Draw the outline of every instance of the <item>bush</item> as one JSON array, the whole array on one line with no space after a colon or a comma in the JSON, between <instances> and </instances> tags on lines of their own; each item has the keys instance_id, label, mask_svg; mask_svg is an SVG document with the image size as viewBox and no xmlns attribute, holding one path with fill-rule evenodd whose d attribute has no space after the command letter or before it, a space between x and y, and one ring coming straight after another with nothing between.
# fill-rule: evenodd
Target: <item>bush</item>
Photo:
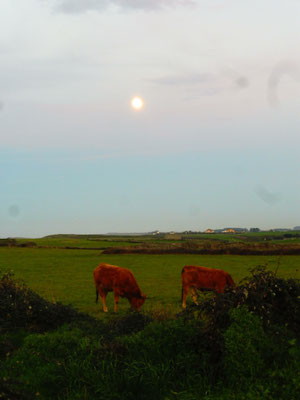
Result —
<instances>
[{"instance_id":1,"label":"bush","mask_svg":"<svg viewBox=\"0 0 300 400\"><path fill-rule=\"evenodd\" d=\"M17 241L14 239L9 238L5 239L0 239L0 247L4 247L4 246L6 247L15 246L17 245Z\"/></svg>"},{"instance_id":2,"label":"bush","mask_svg":"<svg viewBox=\"0 0 300 400\"><path fill-rule=\"evenodd\" d=\"M72 306L59 303L52 303L44 299L27 287L24 283L13 280L13 273L5 273L0 278L0 334L9 331L23 328L30 331L43 332L56 328L67 322L83 320L94 320L87 315L76 311Z\"/></svg>"},{"instance_id":3,"label":"bush","mask_svg":"<svg viewBox=\"0 0 300 400\"><path fill-rule=\"evenodd\" d=\"M75 391L79 392L84 388L93 387L99 378L95 366L97 362L96 354L99 355L100 343L83 335L81 331L77 329L60 328L58 331L44 334L36 334L27 336L21 349L11 356L3 366L2 371L2 379L9 376L23 385L25 394L39 393L44 398L56 398L71 391Z\"/></svg>"},{"instance_id":4,"label":"bush","mask_svg":"<svg viewBox=\"0 0 300 400\"><path fill-rule=\"evenodd\" d=\"M117 316L109 321L108 320L107 327L110 335L114 335L115 336L131 334L135 333L144 329L146 325L152 321L152 318L140 312L130 310L126 315L121 317Z\"/></svg>"},{"instance_id":5,"label":"bush","mask_svg":"<svg viewBox=\"0 0 300 400\"><path fill-rule=\"evenodd\" d=\"M2 349L0 353L0 395L4 398L25 400L35 398L37 393L44 399L79 400L83 399L132 400L161 400L227 400L269 400L274 399L295 400L300 389L299 370L300 361L299 332L299 281L278 279L275 274L260 268L252 271L252 277L241 285L204 301L200 306L193 306L173 319L154 320L153 316L132 312L124 316L115 316L105 323L77 312L71 307L49 303L30 290L24 285L14 281L9 273L0 278L0 344Z\"/></svg>"},{"instance_id":6,"label":"bush","mask_svg":"<svg viewBox=\"0 0 300 400\"><path fill-rule=\"evenodd\" d=\"M225 330L229 325L230 321L229 310L235 308L246 305L249 310L260 317L265 328L284 327L287 333L292 337L300 337L300 281L296 279L286 279L278 278L274 272L268 271L263 267L258 267L255 269L251 270L252 277L245 279L241 285L235 288L230 288L224 293L204 301L197 308L200 317L206 316L210 322L211 330ZM193 312L194 306L190 312Z\"/></svg>"},{"instance_id":7,"label":"bush","mask_svg":"<svg viewBox=\"0 0 300 400\"><path fill-rule=\"evenodd\" d=\"M189 388L197 388L198 394L208 387L209 376L213 366L209 365L209 355L200 349L196 349L194 343L193 339L199 328L195 321L186 322L181 318L179 319L161 322L152 322L141 331L134 335L128 336L121 339L127 350L127 356L121 372L124 377L127 390L130 391L132 399L151 399L155 398L159 399L164 398L171 391L173 393L172 398L178 398L173 395Z\"/></svg>"},{"instance_id":8,"label":"bush","mask_svg":"<svg viewBox=\"0 0 300 400\"><path fill-rule=\"evenodd\" d=\"M244 385L246 380L248 385L257 377L262 375L265 367L264 356L267 350L269 342L267 337L263 329L261 321L258 316L248 311L247 307L244 306L230 311L231 324L224 334L224 355L223 359L225 376L228 383L233 385L242 384Z\"/></svg>"},{"instance_id":9,"label":"bush","mask_svg":"<svg viewBox=\"0 0 300 400\"><path fill-rule=\"evenodd\" d=\"M241 382L243 373L247 376L259 378L259 371L263 365L272 370L288 364L290 359L289 350L289 341L294 339L299 347L300 333L300 287L299 280L292 279L286 280L277 277L274 273L260 267L251 271L252 277L240 286L226 290L224 294L220 294L204 301L198 306L193 305L181 314L187 320L195 318L202 324L206 321L204 331L206 336L203 341L203 329L199 331L194 340L198 348L204 349L210 356L210 361L214 366L215 383L225 380L225 382L229 381L229 375L234 380L237 375L237 383ZM246 372L247 363L243 368L240 364L241 373L238 373L239 352L241 356L241 360L249 358L249 367L252 372ZM239 329L239 318L244 329ZM230 374L235 365L236 374ZM245 310L245 306L248 311L244 314L238 310ZM246 343L248 347L244 349L242 344ZM265 347L259 351L263 342ZM253 367L257 359L257 366ZM230 342L232 347L230 352Z\"/></svg>"}]
</instances>

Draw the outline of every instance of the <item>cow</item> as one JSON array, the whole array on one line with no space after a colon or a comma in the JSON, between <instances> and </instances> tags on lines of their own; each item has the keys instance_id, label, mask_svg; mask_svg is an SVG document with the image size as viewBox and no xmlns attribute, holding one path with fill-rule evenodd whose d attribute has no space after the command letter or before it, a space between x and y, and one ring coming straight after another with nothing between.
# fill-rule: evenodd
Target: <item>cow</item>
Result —
<instances>
[{"instance_id":1,"label":"cow","mask_svg":"<svg viewBox=\"0 0 300 400\"><path fill-rule=\"evenodd\" d=\"M196 289L200 290L204 290L215 291L218 293L223 293L226 286L231 286L235 287L235 284L231 276L226 272L222 270L218 269L209 268L200 266L184 266L181 273L182 285L182 297L181 295L182 306L185 310L186 306L186 299L189 292L191 289L191 296L194 302L198 305L197 298Z\"/></svg>"},{"instance_id":2,"label":"cow","mask_svg":"<svg viewBox=\"0 0 300 400\"><path fill-rule=\"evenodd\" d=\"M117 312L119 297L124 297L128 299L133 309L138 311L145 301L146 297L141 291L131 271L128 269L104 263L99 264L93 272L94 279L96 290L96 304L98 301L98 294L100 294L103 306L103 311L108 313L108 309L106 305L106 299L107 293L113 291L115 304L114 311Z\"/></svg>"}]
</instances>

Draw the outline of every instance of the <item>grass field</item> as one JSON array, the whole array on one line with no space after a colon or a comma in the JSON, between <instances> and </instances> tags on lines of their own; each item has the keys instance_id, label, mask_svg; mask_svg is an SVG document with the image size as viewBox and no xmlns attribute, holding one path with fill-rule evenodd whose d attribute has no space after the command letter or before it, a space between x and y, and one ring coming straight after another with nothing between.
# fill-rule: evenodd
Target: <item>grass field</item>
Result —
<instances>
[{"instance_id":1,"label":"grass field","mask_svg":"<svg viewBox=\"0 0 300 400\"><path fill-rule=\"evenodd\" d=\"M300 264L300 256L261 256L205 255L102 255L100 251L84 250L49 249L27 248L0 248L0 269L3 273L12 269L16 277L22 279L32 289L47 299L53 301L60 301L66 304L71 304L78 309L95 316L103 316L100 304L95 305L95 292L92 274L94 268L101 262L105 262L127 268L132 269L141 289L148 297L143 307L144 311L155 312L163 309L171 313L177 312L181 309L180 304L181 287L180 274L182 267L189 264L220 268L229 272L237 283L243 278L250 275L250 269L259 265L265 265L272 270L278 269L278 276L300 278L299 268ZM125 312L130 307L126 299L121 299L119 305L120 313ZM107 303L111 314L113 310L113 296L109 293Z\"/></svg>"},{"instance_id":2,"label":"grass field","mask_svg":"<svg viewBox=\"0 0 300 400\"><path fill-rule=\"evenodd\" d=\"M112 240L106 239L106 240L94 238L95 239L89 238L79 238L73 237L75 238L70 237L62 238L49 238L45 238L31 239L17 239L17 244L23 244L29 242L34 242L37 246L55 248L73 247L84 248L98 248L100 249L110 247L128 246L132 245L136 245L137 243L133 241L119 240Z\"/></svg>"},{"instance_id":3,"label":"grass field","mask_svg":"<svg viewBox=\"0 0 300 400\"><path fill-rule=\"evenodd\" d=\"M235 233L221 233L207 234L203 233L195 234L189 235L191 234L182 235L182 238L188 238L192 240L199 240L203 239L212 240L217 240L229 242L254 242L252 241L258 242L267 241L273 243L300 243L300 232L298 231L275 232L269 231L265 232L257 232Z\"/></svg>"},{"instance_id":4,"label":"grass field","mask_svg":"<svg viewBox=\"0 0 300 400\"><path fill-rule=\"evenodd\" d=\"M300 256L190 255L102 254L103 250L66 249L56 246L52 248L20 247L7 243L7 247L0 246L0 274L13 270L16 278L2 277L0 284L1 299L0 310L0 397L26 400L34 398L70 400L106 398L112 400L152 399L195 400L201 398L208 400L233 399L296 399L300 389L298 372L300 359L299 338L299 281L278 279L267 271L259 273L248 285L203 303L199 314L192 307L182 314L180 300L181 290L180 273L183 266L189 264L220 268L229 272L237 283L250 274L250 270L260 265L276 272L279 277L300 278L298 269ZM100 261L131 268L142 290L149 297L139 313L128 313L129 302L121 298L117 315L113 311L113 294L108 295L109 314L103 313L101 304L95 304L95 291L92 273ZM14 280L21 279L35 292L54 303L59 301L98 318L94 319L59 304L49 304ZM201 296L214 296L210 293Z\"/></svg>"},{"instance_id":5,"label":"grass field","mask_svg":"<svg viewBox=\"0 0 300 400\"><path fill-rule=\"evenodd\" d=\"M66 234L52 235L40 238L27 239L23 238L17 238L17 244L23 244L30 241L34 243L38 246L47 247L56 247L61 248L65 247L94 248L118 247L134 245L142 243L161 244L176 243L187 240L197 243L201 243L209 241L215 242L215 241L231 243L246 242L265 242L277 244L300 244L300 232L296 231L278 232L267 231L269 232L263 232L229 233L223 233L207 234L203 233L193 234L184 234L174 235L174 239L170 234L167 239L165 234L153 235L124 235L120 236L112 235L100 235Z\"/></svg>"}]
</instances>

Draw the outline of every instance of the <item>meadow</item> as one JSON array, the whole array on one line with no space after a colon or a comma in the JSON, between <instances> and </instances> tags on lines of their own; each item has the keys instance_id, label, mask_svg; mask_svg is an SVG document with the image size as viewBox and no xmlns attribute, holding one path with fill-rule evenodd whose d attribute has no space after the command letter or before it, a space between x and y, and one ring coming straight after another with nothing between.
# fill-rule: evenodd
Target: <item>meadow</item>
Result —
<instances>
[{"instance_id":1,"label":"meadow","mask_svg":"<svg viewBox=\"0 0 300 400\"><path fill-rule=\"evenodd\" d=\"M59 301L65 304L71 304L77 309L95 316L103 316L100 304L95 304L95 292L92 274L93 270L99 263L103 262L131 269L134 274L141 289L148 297L142 310L151 312L163 309L172 314L180 310L181 283L180 276L181 270L184 265L201 265L209 267L224 269L231 274L236 283L250 275L250 269L262 265L273 271L277 270L278 276L286 278L299 278L300 256L248 256L226 255L148 255L138 254L104 255L101 250L85 250L54 248L29 248L1 247L0 252L0 268L2 272L13 271L16 278L21 279L33 290L46 299L55 302ZM121 299L118 310L122 313L128 311L129 305L126 299ZM113 297L110 293L107 298L107 305L112 313L113 307Z\"/></svg>"},{"instance_id":2,"label":"meadow","mask_svg":"<svg viewBox=\"0 0 300 400\"><path fill-rule=\"evenodd\" d=\"M199 400L271 400L276 399L295 400L300 390L300 349L299 342L300 288L299 273L300 255L267 256L179 254L103 254L103 248L129 246L138 243L167 241L151 237L88 238L84 236L66 237L50 237L38 239L18 239L18 243L0 247L0 398L26 400L37 398L44 400L97 400L103 398L110 400ZM95 290L92 271L102 261L132 270L141 289L148 297L140 312L131 312L127 299L120 299L118 314L113 313L113 295L109 294L107 300L109 313L104 313L100 302L95 305ZM182 267L190 264L224 269L230 273L238 286L215 297L212 293L203 294L199 306L193 306L189 298L187 310L181 310L181 282L180 275ZM89 243L101 245L96 250Z\"/></svg>"},{"instance_id":3,"label":"meadow","mask_svg":"<svg viewBox=\"0 0 300 400\"><path fill-rule=\"evenodd\" d=\"M109 247L128 246L136 244L136 242L117 239L118 240L108 239L103 239L99 237L92 238L94 237L83 238L70 235L66 236L62 235L62 236L51 237L47 237L34 239L17 239L17 243L20 245L24 244L25 245L29 242L36 245L37 247L50 248L83 248L92 249L94 248L101 249Z\"/></svg>"}]
</instances>

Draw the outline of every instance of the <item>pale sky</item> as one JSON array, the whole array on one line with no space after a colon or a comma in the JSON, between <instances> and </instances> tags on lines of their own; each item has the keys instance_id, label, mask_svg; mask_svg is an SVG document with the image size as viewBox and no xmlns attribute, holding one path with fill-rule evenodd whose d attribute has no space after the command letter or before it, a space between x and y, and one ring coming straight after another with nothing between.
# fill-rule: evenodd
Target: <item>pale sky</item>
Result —
<instances>
[{"instance_id":1,"label":"pale sky","mask_svg":"<svg viewBox=\"0 0 300 400\"><path fill-rule=\"evenodd\" d=\"M291 228L300 224L300 1L294 0L75 0L0 0L0 237L16 236L37 237L54 233L89 233L201 230L231 226L269 228ZM139 111L132 110L131 99L137 95L144 99L144 107Z\"/></svg>"}]
</instances>

